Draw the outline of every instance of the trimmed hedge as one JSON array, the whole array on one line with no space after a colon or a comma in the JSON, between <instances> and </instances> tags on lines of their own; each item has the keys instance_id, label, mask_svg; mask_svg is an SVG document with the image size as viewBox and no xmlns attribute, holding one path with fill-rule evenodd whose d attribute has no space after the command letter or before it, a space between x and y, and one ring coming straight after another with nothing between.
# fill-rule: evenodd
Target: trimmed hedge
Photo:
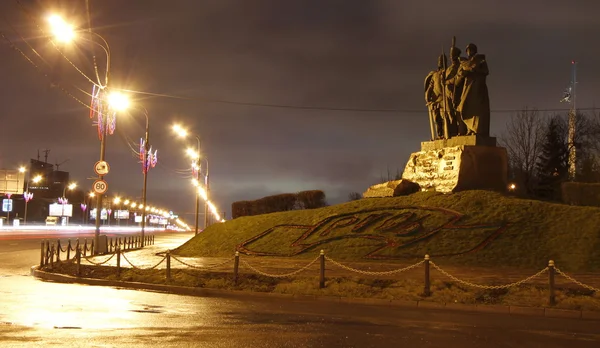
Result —
<instances>
[{"instance_id":1,"label":"trimmed hedge","mask_svg":"<svg viewBox=\"0 0 600 348\"><path fill-rule=\"evenodd\" d=\"M232 203L232 218L244 216L250 216L285 211L300 209L312 209L326 206L325 193L320 190L312 190L308 191L303 191L296 194L289 193L276 195L268 196L252 201L239 201Z\"/></svg>"}]
</instances>

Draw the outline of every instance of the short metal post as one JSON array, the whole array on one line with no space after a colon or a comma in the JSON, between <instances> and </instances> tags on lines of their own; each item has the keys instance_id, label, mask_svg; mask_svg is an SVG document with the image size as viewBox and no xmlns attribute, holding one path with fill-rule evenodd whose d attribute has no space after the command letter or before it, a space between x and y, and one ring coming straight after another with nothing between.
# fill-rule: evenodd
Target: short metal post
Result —
<instances>
[{"instance_id":1,"label":"short metal post","mask_svg":"<svg viewBox=\"0 0 600 348\"><path fill-rule=\"evenodd\" d=\"M44 258L45 260L44 253L44 249L45 249L44 247L45 245L43 241L41 243L41 252L40 267L43 267L44 265Z\"/></svg>"},{"instance_id":2,"label":"short metal post","mask_svg":"<svg viewBox=\"0 0 600 348\"><path fill-rule=\"evenodd\" d=\"M237 251L235 252L234 261L234 285L236 286L238 285L239 273L239 252Z\"/></svg>"},{"instance_id":3,"label":"short metal post","mask_svg":"<svg viewBox=\"0 0 600 348\"><path fill-rule=\"evenodd\" d=\"M50 245L48 240L46 240L45 263L45 265L48 265L50 262Z\"/></svg>"},{"instance_id":4,"label":"short metal post","mask_svg":"<svg viewBox=\"0 0 600 348\"><path fill-rule=\"evenodd\" d=\"M70 239L68 239L67 251L65 252L67 253L66 258L67 262L70 258L70 255L71 243Z\"/></svg>"},{"instance_id":5,"label":"short metal post","mask_svg":"<svg viewBox=\"0 0 600 348\"><path fill-rule=\"evenodd\" d=\"M429 255L425 255L424 259L425 277L424 291L423 296L427 297L431 295L430 286L430 259Z\"/></svg>"},{"instance_id":6,"label":"short metal post","mask_svg":"<svg viewBox=\"0 0 600 348\"><path fill-rule=\"evenodd\" d=\"M556 304L555 295L555 265L553 260L549 260L548 268L549 274L549 305L553 306L554 305Z\"/></svg>"},{"instance_id":7,"label":"short metal post","mask_svg":"<svg viewBox=\"0 0 600 348\"><path fill-rule=\"evenodd\" d=\"M76 250L76 259L77 263L76 272L78 277L82 276L81 275L81 249L79 246Z\"/></svg>"},{"instance_id":8,"label":"short metal post","mask_svg":"<svg viewBox=\"0 0 600 348\"><path fill-rule=\"evenodd\" d=\"M167 281L171 281L171 261L170 250L167 250L166 255L166 277Z\"/></svg>"},{"instance_id":9,"label":"short metal post","mask_svg":"<svg viewBox=\"0 0 600 348\"><path fill-rule=\"evenodd\" d=\"M53 269L54 263L54 247L55 249L54 243L51 247L50 256L50 268Z\"/></svg>"},{"instance_id":10,"label":"short metal post","mask_svg":"<svg viewBox=\"0 0 600 348\"><path fill-rule=\"evenodd\" d=\"M325 288L325 255L324 250L321 250L320 253L320 276L319 287L321 288Z\"/></svg>"},{"instance_id":11,"label":"short metal post","mask_svg":"<svg viewBox=\"0 0 600 348\"><path fill-rule=\"evenodd\" d=\"M56 255L56 259L57 263L60 262L60 256L61 248L60 239L58 239L57 242Z\"/></svg>"},{"instance_id":12,"label":"short metal post","mask_svg":"<svg viewBox=\"0 0 600 348\"><path fill-rule=\"evenodd\" d=\"M95 255L94 250L94 239L92 239L91 242L90 251L90 255Z\"/></svg>"},{"instance_id":13,"label":"short metal post","mask_svg":"<svg viewBox=\"0 0 600 348\"><path fill-rule=\"evenodd\" d=\"M87 239L84 239L83 254L84 258L86 256L87 248ZM94 253L90 254L93 255L93 254Z\"/></svg>"},{"instance_id":14,"label":"short metal post","mask_svg":"<svg viewBox=\"0 0 600 348\"><path fill-rule=\"evenodd\" d=\"M121 267L120 269L121 253L120 247L117 247L116 252L116 262L117 278L120 279Z\"/></svg>"}]
</instances>

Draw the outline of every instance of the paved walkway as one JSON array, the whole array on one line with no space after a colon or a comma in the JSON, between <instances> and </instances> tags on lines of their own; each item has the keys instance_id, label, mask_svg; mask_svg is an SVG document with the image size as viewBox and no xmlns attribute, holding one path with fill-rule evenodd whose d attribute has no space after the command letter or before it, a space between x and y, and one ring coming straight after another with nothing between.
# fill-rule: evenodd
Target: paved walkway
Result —
<instances>
[{"instance_id":1,"label":"paved walkway","mask_svg":"<svg viewBox=\"0 0 600 348\"><path fill-rule=\"evenodd\" d=\"M523 270L511 268L504 269L445 265L441 261L439 265L443 270L460 279L482 285L500 285L515 282L531 276L541 270ZM154 245L147 246L143 249L126 252L121 262L121 267L131 267L128 261L138 268L151 268L164 259L164 252L178 247L194 235L187 233L178 233L171 235L157 237ZM274 258L270 257L255 257L240 255L240 272L247 273L254 273L242 261L265 273L277 275L292 272L305 266L312 260L308 259ZM190 268L179 261L201 268L211 271L233 272L233 254L231 258L215 257L206 257L192 258L173 255L171 261L171 268ZM351 277L397 279L406 278L420 280L424 278L424 266L420 265L410 270L390 275L367 275L340 268L326 260L326 276L331 277L347 276ZM349 262L343 261L342 264L363 271L390 271L409 266L413 263L359 262ZM583 283L596 288L600 288L600 274L588 273L568 274ZM319 262L315 262L308 268L297 276L319 276ZM556 285L576 288L579 286L556 274ZM535 284L548 284L548 273L544 272L540 276L528 283ZM431 266L431 280L450 280ZM89 259L96 263L109 259L109 254ZM116 257L112 257L105 265L116 266ZM162 262L157 268L162 269L166 268L166 262Z\"/></svg>"}]
</instances>

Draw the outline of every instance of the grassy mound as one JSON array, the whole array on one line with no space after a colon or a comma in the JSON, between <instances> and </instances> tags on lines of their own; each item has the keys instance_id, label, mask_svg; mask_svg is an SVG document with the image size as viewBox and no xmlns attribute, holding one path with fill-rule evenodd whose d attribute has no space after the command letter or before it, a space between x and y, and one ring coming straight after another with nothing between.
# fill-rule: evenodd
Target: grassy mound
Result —
<instances>
[{"instance_id":1,"label":"grassy mound","mask_svg":"<svg viewBox=\"0 0 600 348\"><path fill-rule=\"evenodd\" d=\"M315 258L319 249L324 249L331 258L342 260L366 260L370 258L392 260L418 260L428 253L435 260L442 260L447 263L477 266L503 266L539 269L545 267L549 259L555 260L557 266L566 271L592 271L600 269L600 207L581 207L519 199L485 191L467 191L453 194L422 192L403 197L358 200L320 209L282 212L242 218L211 226L173 252L183 256L231 256L239 245L256 254Z\"/></svg>"}]
</instances>

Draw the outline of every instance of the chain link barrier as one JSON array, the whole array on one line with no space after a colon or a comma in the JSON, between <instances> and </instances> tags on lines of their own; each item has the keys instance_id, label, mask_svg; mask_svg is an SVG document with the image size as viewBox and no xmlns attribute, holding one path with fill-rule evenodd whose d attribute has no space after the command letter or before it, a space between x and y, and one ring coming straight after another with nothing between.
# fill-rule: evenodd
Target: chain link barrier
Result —
<instances>
[{"instance_id":1,"label":"chain link barrier","mask_svg":"<svg viewBox=\"0 0 600 348\"><path fill-rule=\"evenodd\" d=\"M57 249L60 249L61 252L66 253L68 248L68 245L64 250L61 246L60 242L58 243L57 244Z\"/></svg>"},{"instance_id":2,"label":"chain link barrier","mask_svg":"<svg viewBox=\"0 0 600 348\"><path fill-rule=\"evenodd\" d=\"M585 284L577 280L563 272L559 269L556 267L554 268L556 272L568 280L580 286L589 290L600 294L600 289L592 287L592 286Z\"/></svg>"},{"instance_id":3,"label":"chain link barrier","mask_svg":"<svg viewBox=\"0 0 600 348\"><path fill-rule=\"evenodd\" d=\"M318 256L306 265L298 270L283 274L270 274L262 271L256 268L251 265L246 261L243 259L240 260L242 264L243 264L251 270L258 274L269 277L276 278L283 278L295 275L307 269L319 260L320 256Z\"/></svg>"},{"instance_id":4,"label":"chain link barrier","mask_svg":"<svg viewBox=\"0 0 600 348\"><path fill-rule=\"evenodd\" d=\"M338 262L332 259L325 255L325 259L335 265L343 269L353 272L361 274L374 276L383 275L389 275L406 271L410 270L423 264L425 261L421 261L415 264L402 268L389 271L367 271L356 269Z\"/></svg>"},{"instance_id":5,"label":"chain link barrier","mask_svg":"<svg viewBox=\"0 0 600 348\"><path fill-rule=\"evenodd\" d=\"M203 266L195 265L186 262L180 259L173 255L170 255L171 259L175 260L182 264L191 268L198 269L210 269L225 265L233 261L235 257L232 257L221 263L210 265Z\"/></svg>"},{"instance_id":6,"label":"chain link barrier","mask_svg":"<svg viewBox=\"0 0 600 348\"><path fill-rule=\"evenodd\" d=\"M94 265L102 265L106 263L112 259L116 254L117 253L113 253L109 258L102 262L97 263L97 262L92 261L89 259L95 257L93 256L85 256L81 258L83 259L90 263Z\"/></svg>"},{"instance_id":7,"label":"chain link barrier","mask_svg":"<svg viewBox=\"0 0 600 348\"><path fill-rule=\"evenodd\" d=\"M501 285L483 285L477 284L462 280L454 276L442 269L436 264L432 261L430 261L430 265L432 266L441 273L445 276L461 284L472 287L489 290L506 289L512 287L518 286L522 284L530 281L540 276L544 273L548 271L548 267L545 268L533 275L524 279L512 283Z\"/></svg>"},{"instance_id":8,"label":"chain link barrier","mask_svg":"<svg viewBox=\"0 0 600 348\"><path fill-rule=\"evenodd\" d=\"M126 258L125 253L121 253L121 255L125 261L131 265L134 269L143 270L151 270L157 268L160 264L166 260L166 256L163 257L158 263L151 267L147 268L138 267L131 263L127 257Z\"/></svg>"}]
</instances>

